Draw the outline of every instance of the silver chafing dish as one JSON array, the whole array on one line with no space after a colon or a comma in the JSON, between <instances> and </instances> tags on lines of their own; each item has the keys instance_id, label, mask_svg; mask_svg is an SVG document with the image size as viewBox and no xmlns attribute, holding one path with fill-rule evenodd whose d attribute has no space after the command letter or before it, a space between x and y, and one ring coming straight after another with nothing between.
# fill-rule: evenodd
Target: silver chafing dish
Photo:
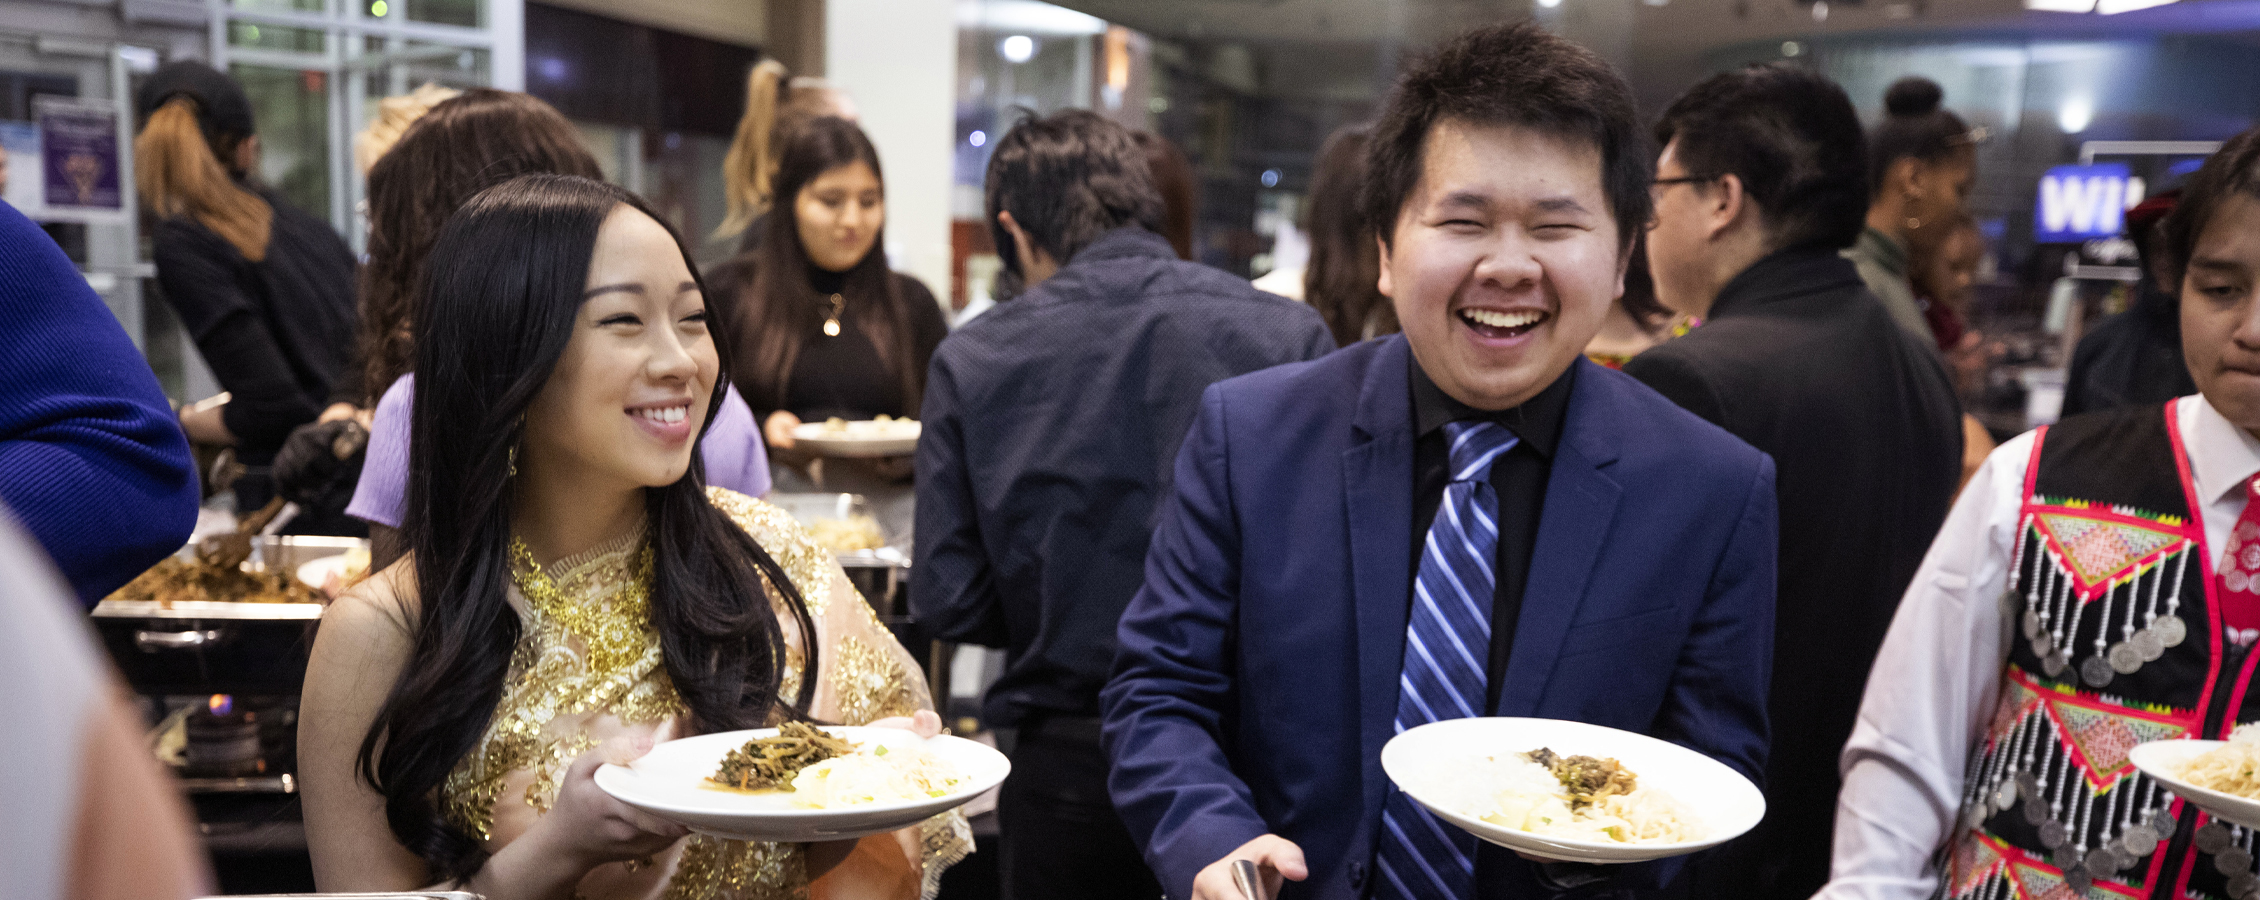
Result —
<instances>
[{"instance_id":1,"label":"silver chafing dish","mask_svg":"<svg viewBox=\"0 0 2260 900\"><path fill-rule=\"evenodd\" d=\"M911 564L909 552L911 535L895 533L875 515L863 495L847 493L806 493L776 492L764 498L815 532L820 542L834 547L834 554L847 573L849 580L873 607L883 623L900 624L909 623L906 588ZM840 549L847 544L869 544L874 537L878 546L861 549Z\"/></svg>"}]
</instances>

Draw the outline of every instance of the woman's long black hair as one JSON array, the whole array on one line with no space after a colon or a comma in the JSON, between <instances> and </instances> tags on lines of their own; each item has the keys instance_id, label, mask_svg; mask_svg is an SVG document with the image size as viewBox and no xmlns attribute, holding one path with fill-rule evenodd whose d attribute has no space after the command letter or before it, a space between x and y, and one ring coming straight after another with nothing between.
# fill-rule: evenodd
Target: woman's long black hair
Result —
<instances>
[{"instance_id":1,"label":"woman's long black hair","mask_svg":"<svg viewBox=\"0 0 2260 900\"><path fill-rule=\"evenodd\" d=\"M728 337L744 358L736 382L740 392L756 410L785 409L791 374L801 348L825 319L826 301L809 282L808 272L814 265L802 243L795 218L799 192L823 173L860 161L868 164L884 189L884 177L874 145L854 122L827 116L798 127L786 136L772 184L772 211L760 245L716 269L710 306L734 306L739 320ZM881 366L898 382L905 407L894 414L914 416L919 412L925 372L916 360L908 302L886 261L883 224L868 253L844 274L843 295L874 346Z\"/></svg>"},{"instance_id":2,"label":"woman's long black hair","mask_svg":"<svg viewBox=\"0 0 2260 900\"><path fill-rule=\"evenodd\" d=\"M608 214L624 204L666 224L634 193L575 175L523 175L479 193L449 220L430 257L419 305L407 504L403 529L421 603L410 655L360 750L357 772L385 797L389 827L402 844L425 860L435 878L464 879L487 858L474 838L444 819L438 800L449 771L478 745L499 703L521 623L504 599L510 580L512 450L524 434L523 417L555 367L573 332L599 227ZM649 604L668 676L688 710L686 734L761 727L781 717L805 718L816 679L802 678L797 698L778 697L787 644L763 587L765 581L783 596L798 625L807 671L817 666L813 623L800 594L775 560L704 496L702 466L694 453L689 472L674 484L646 489L648 535L655 555ZM717 342L722 365L701 433L714 422L731 359Z\"/></svg>"}]
</instances>

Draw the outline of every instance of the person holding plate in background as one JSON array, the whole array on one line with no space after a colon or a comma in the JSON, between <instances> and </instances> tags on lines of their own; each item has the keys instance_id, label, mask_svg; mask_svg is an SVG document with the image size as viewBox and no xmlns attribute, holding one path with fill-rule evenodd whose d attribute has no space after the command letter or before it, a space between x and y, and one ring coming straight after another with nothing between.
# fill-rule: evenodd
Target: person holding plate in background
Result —
<instances>
[{"instance_id":1,"label":"person holding plate in background","mask_svg":"<svg viewBox=\"0 0 2260 900\"><path fill-rule=\"evenodd\" d=\"M722 335L742 361L736 384L761 424L779 491L833 490L865 494L892 535L906 534L913 515L909 455L870 459L818 458L794 438L795 427L830 419L914 418L919 412L929 361L948 329L939 305L921 281L889 270L884 240L885 192L878 156L864 131L847 119L823 116L785 134L770 192L785 220L763 230L760 244L716 268L710 276L718 302L731 304L736 333Z\"/></svg>"},{"instance_id":2,"label":"person holding plate in background","mask_svg":"<svg viewBox=\"0 0 2260 900\"><path fill-rule=\"evenodd\" d=\"M1582 353L1620 290L1634 235L1649 220L1651 160L1627 85L1597 55L1529 23L1480 28L1452 40L1403 75L1372 134L1365 205L1380 235L1381 281L1405 332L1210 386L1179 457L1139 592L1122 618L1116 672L1101 697L1114 803L1172 898L1234 899L1233 862L1258 862L1267 895L1288 881L1285 897L1518 898L1665 887L1682 867L1669 861L1610 867L1529 861L1446 824L1393 787L1379 754L1393 734L1438 720L1490 714L1575 720L1654 736L1700 752L1749 779L1763 770L1776 566L1776 512L1770 459L1627 377L1584 360Z\"/></svg>"},{"instance_id":3,"label":"person holding plate in background","mask_svg":"<svg viewBox=\"0 0 2260 900\"><path fill-rule=\"evenodd\" d=\"M1855 730L1843 752L1831 881L1817 896L1823 900L1910 900L2028 895L2063 889L2080 897L2250 898L2260 894L2251 833L2199 813L2149 774L2132 769L2128 751L2145 740L2226 738L2236 725L2260 720L2252 650L2260 629L2260 478L2260 129L2229 140L2187 183L2180 203L2160 227L2165 286L2179 293L2181 343L2198 395L2072 416L2001 445L1965 487L1903 600L1873 669Z\"/></svg>"}]
</instances>

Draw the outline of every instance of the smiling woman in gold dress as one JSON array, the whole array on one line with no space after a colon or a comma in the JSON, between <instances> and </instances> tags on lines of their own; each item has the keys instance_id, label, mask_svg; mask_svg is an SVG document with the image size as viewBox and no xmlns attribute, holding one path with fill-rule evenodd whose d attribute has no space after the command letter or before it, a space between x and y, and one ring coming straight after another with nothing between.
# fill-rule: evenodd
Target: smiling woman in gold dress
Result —
<instances>
[{"instance_id":1,"label":"smiling woman in gold dress","mask_svg":"<svg viewBox=\"0 0 2260 900\"><path fill-rule=\"evenodd\" d=\"M630 760L661 739L804 720L901 725L930 735L940 726L912 659L879 624L834 560L780 510L745 496L703 486L693 453L729 364L712 338L702 290L678 238L630 193L588 179L534 174L485 190L451 220L430 258L419 343L404 559L341 598L326 614L308 672L299 734L308 837L320 890L394 892L441 883L493 898L930 897L941 870L970 849L963 818L953 812L899 833L827 844L787 845L726 841L693 834L619 803L593 785L597 765Z\"/></svg>"}]
</instances>

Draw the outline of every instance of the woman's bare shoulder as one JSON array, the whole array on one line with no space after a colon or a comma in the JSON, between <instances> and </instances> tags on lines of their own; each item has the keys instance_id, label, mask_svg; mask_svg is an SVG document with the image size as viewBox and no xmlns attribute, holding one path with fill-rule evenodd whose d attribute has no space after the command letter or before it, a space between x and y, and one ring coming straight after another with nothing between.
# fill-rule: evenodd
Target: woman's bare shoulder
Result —
<instances>
[{"instance_id":1,"label":"woman's bare shoulder","mask_svg":"<svg viewBox=\"0 0 2260 900\"><path fill-rule=\"evenodd\" d=\"M330 604L323 617L324 629L341 628L361 638L403 640L412 635L420 612L416 573L412 558L405 557L355 585Z\"/></svg>"}]
</instances>

